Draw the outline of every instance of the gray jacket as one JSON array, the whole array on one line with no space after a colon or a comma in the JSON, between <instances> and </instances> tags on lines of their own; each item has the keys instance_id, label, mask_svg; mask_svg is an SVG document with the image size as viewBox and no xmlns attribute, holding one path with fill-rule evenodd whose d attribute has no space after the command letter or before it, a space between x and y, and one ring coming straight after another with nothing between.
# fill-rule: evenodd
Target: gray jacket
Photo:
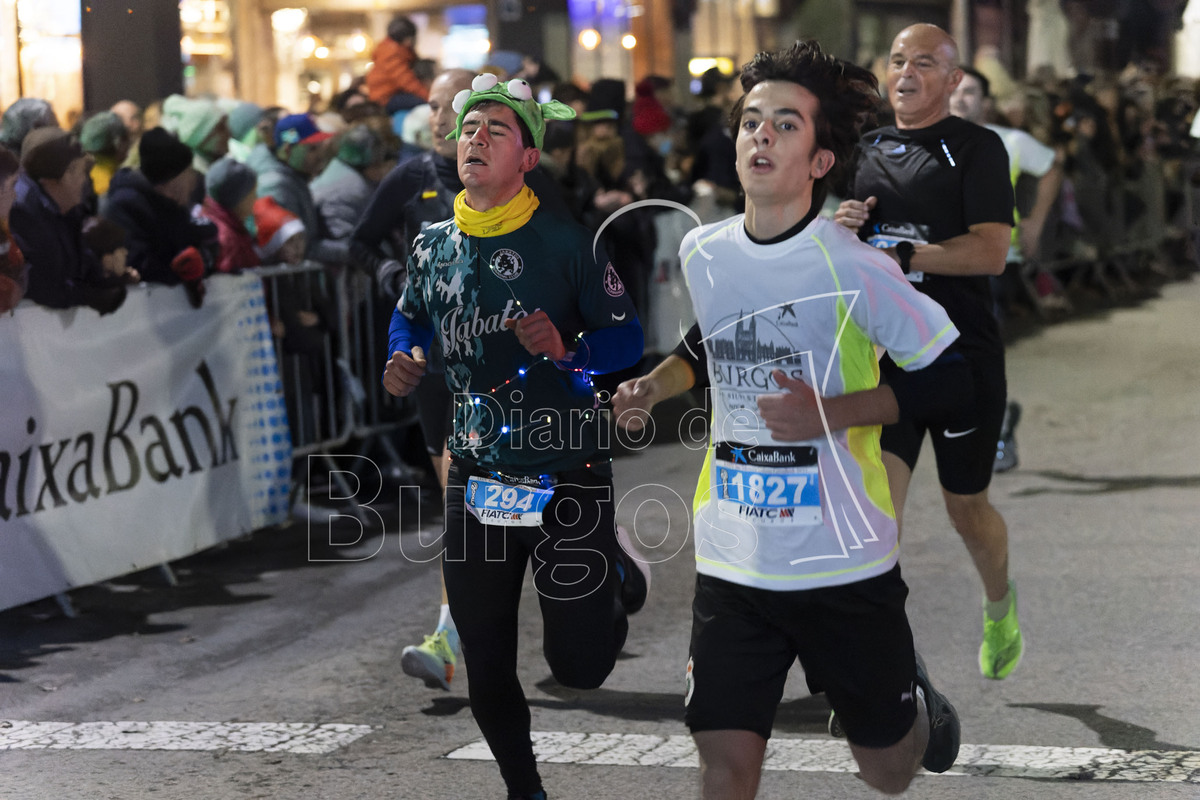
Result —
<instances>
[{"instance_id":1,"label":"gray jacket","mask_svg":"<svg viewBox=\"0 0 1200 800\"><path fill-rule=\"evenodd\" d=\"M271 197L281 206L297 216L304 226L307 241L306 258L318 261L328 265L341 265L348 262L348 246L344 243L332 241L318 211L306 176L279 160L266 145L260 144L251 151L246 163L258 174L257 195Z\"/></svg>"},{"instance_id":2,"label":"gray jacket","mask_svg":"<svg viewBox=\"0 0 1200 800\"><path fill-rule=\"evenodd\" d=\"M321 174L311 182L310 188L317 209L330 239L341 241L348 240L364 213L376 187L360 172L336 157Z\"/></svg>"}]
</instances>

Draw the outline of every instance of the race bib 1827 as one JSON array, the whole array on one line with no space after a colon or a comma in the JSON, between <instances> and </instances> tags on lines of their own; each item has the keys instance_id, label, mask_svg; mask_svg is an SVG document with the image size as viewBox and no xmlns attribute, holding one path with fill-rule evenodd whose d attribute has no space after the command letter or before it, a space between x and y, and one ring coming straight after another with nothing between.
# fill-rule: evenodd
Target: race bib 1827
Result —
<instances>
[{"instance_id":1,"label":"race bib 1827","mask_svg":"<svg viewBox=\"0 0 1200 800\"><path fill-rule=\"evenodd\" d=\"M714 493L719 511L754 523L784 525L815 525L822 523L820 480L816 448L808 446L743 445L730 442L718 442L714 448Z\"/></svg>"}]
</instances>

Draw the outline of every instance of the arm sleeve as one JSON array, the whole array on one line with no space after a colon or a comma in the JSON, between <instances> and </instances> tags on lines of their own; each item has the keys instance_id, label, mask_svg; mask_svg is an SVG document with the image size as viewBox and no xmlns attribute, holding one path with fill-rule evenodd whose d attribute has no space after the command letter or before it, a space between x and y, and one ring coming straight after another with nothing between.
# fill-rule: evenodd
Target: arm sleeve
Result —
<instances>
[{"instance_id":1,"label":"arm sleeve","mask_svg":"<svg viewBox=\"0 0 1200 800\"><path fill-rule=\"evenodd\" d=\"M433 332L431 328L420 325L407 317L397 307L393 313L388 333L389 343L388 357L398 351L411 354L412 346L419 346L428 354L432 342Z\"/></svg>"},{"instance_id":2,"label":"arm sleeve","mask_svg":"<svg viewBox=\"0 0 1200 800\"><path fill-rule=\"evenodd\" d=\"M701 332L697 322L687 332L684 337L671 353L687 363L692 370L695 382L694 387L698 389L706 388L710 385L707 367L707 354L703 345Z\"/></svg>"},{"instance_id":3,"label":"arm sleeve","mask_svg":"<svg viewBox=\"0 0 1200 800\"><path fill-rule=\"evenodd\" d=\"M593 259L591 248L593 244L589 237L584 235L581 249L575 260L577 272L574 280L578 293L578 309L586 328L575 345L578 349L568 367L594 373L608 373L631 366L641 358L644 347L644 335L632 301L601 245Z\"/></svg>"},{"instance_id":4,"label":"arm sleeve","mask_svg":"<svg viewBox=\"0 0 1200 800\"><path fill-rule=\"evenodd\" d=\"M591 374L603 374L617 371L633 364L641 357L644 346L643 329L635 316L623 325L601 328L581 334L573 346L575 350L575 356L562 366L569 369L581 370Z\"/></svg>"}]
</instances>

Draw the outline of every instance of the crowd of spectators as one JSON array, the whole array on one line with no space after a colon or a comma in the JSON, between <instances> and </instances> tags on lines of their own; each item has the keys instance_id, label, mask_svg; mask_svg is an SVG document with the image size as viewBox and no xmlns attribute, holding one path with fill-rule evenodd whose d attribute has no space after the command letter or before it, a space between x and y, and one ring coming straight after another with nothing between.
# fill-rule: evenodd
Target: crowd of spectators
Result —
<instances>
[{"instance_id":1,"label":"crowd of spectators","mask_svg":"<svg viewBox=\"0 0 1200 800\"><path fill-rule=\"evenodd\" d=\"M1033 280L1031 303L1042 315L1070 313L1072 300L1097 295L1109 300L1142 293L1164 280L1196 269L1200 211L1195 204L1200 177L1196 133L1197 87L1194 81L1160 75L1150 67L1131 65L1118 75L1058 79L1046 73L1017 84L1001 74L991 84L1000 86L992 111L994 122L1027 131L1057 152L1064 171L1062 184L1025 277ZM1033 183L1017 183L1018 207L1027 213L1035 201Z\"/></svg>"},{"instance_id":2,"label":"crowd of spectators","mask_svg":"<svg viewBox=\"0 0 1200 800\"><path fill-rule=\"evenodd\" d=\"M22 298L55 308L85 305L107 314L121 306L127 286L140 281L186 286L192 304L202 306L206 276L294 259L264 228L303 230L303 258L333 271L356 270L375 281L381 264L393 266L386 285L395 288L395 265L404 261L404 242L392 235L367 258L358 258L352 239L377 188L390 171L432 149L430 87L438 72L415 55L412 24L399 17L377 52L376 67L318 113L302 113L225 98L169 97L144 109L127 100L83 116L73 131L62 131L48 102L24 97L6 109L0 122L0 309L9 310ZM1192 198L1200 184L1194 126L1197 85L1133 65L1120 75L1062 79L1042 74L1017 83L991 63L976 65L993 80L990 122L1027 131L1055 151L1064 176L1034 253L1001 296L1003 315L1069 313L1073 298L1093 291L1116 297L1195 268L1199 216ZM741 87L714 67L688 87L676 87L668 76L648 75L632 84L606 77L586 86L564 81L536 59L526 58L503 78L518 77L578 110L575 121L549 123L539 173L554 202L593 230L603 226L606 245L645 320L651 346L666 353L673 322L654 337L662 288L678 279L673 254L681 223L664 205L613 215L638 200L656 199L689 205L704 222L740 211L733 142L726 120ZM1030 207L1033 189L1017 181L1018 206ZM277 208L291 216L290 224L279 225ZM270 197L275 207L255 203Z\"/></svg>"}]
</instances>

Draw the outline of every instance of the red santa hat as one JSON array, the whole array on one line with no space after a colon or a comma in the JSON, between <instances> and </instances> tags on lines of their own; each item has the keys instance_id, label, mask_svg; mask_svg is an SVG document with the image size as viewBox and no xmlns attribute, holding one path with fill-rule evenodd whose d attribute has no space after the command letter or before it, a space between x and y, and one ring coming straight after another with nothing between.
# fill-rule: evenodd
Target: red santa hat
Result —
<instances>
[{"instance_id":1,"label":"red santa hat","mask_svg":"<svg viewBox=\"0 0 1200 800\"><path fill-rule=\"evenodd\" d=\"M304 225L295 215L278 204L274 198L266 196L255 199L253 210L257 232L255 248L264 263L268 263L277 255L284 244L295 235L305 233Z\"/></svg>"}]
</instances>

